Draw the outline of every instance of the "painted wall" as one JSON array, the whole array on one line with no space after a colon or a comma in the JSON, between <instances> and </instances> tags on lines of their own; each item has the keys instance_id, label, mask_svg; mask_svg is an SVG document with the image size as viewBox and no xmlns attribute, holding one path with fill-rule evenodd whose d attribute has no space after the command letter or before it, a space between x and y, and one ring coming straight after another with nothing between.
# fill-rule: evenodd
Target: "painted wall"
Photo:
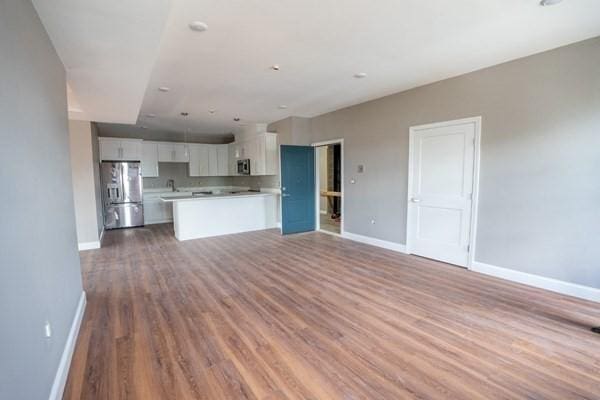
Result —
<instances>
[{"instance_id":1,"label":"painted wall","mask_svg":"<svg viewBox=\"0 0 600 400\"><path fill-rule=\"evenodd\" d=\"M0 1L0 126L0 180L3 186L3 202L5 208L0 225L0 319L0 399L48 399L51 388L82 291L80 266L77 242L70 166L65 71L30 1L24 0ZM51 322L53 335L49 340L44 337L45 321Z\"/></svg>"},{"instance_id":2,"label":"painted wall","mask_svg":"<svg viewBox=\"0 0 600 400\"><path fill-rule=\"evenodd\" d=\"M600 169L600 37L586 41L315 117L311 121L311 142L344 137L345 196L346 206L345 229L350 232L402 244L406 241L407 181L409 126L476 116L483 117L480 189L476 261L589 286L600 288L600 230L600 186L598 176ZM364 174L357 173L357 164L365 164Z\"/></svg>"},{"instance_id":3,"label":"painted wall","mask_svg":"<svg viewBox=\"0 0 600 400\"><path fill-rule=\"evenodd\" d=\"M95 175L99 169L94 164L93 144L94 140L93 134L92 125L89 121L77 121L69 120L69 127L71 168L76 222L78 243L98 242L99 238L100 228L103 222L102 219L98 219L97 207L96 188L97 179Z\"/></svg>"}]
</instances>

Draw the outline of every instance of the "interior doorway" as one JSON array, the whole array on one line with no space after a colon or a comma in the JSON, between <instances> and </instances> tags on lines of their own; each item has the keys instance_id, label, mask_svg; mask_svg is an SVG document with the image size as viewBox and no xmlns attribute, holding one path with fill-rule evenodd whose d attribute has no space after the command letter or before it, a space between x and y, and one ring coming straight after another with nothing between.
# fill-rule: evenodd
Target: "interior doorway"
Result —
<instances>
[{"instance_id":1,"label":"interior doorway","mask_svg":"<svg viewBox=\"0 0 600 400\"><path fill-rule=\"evenodd\" d=\"M316 180L315 178L316 194L317 218L316 225L318 230L328 233L340 235L343 231L343 144L341 139L333 141L314 144L315 148Z\"/></svg>"}]
</instances>

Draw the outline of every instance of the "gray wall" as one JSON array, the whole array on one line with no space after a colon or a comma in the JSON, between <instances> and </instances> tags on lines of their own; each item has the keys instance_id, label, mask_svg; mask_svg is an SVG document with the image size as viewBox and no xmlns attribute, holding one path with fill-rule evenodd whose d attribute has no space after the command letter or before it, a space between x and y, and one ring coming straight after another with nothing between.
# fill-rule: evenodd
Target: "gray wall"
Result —
<instances>
[{"instance_id":1,"label":"gray wall","mask_svg":"<svg viewBox=\"0 0 600 400\"><path fill-rule=\"evenodd\" d=\"M119 124L97 123L99 136L110 137L129 138L133 138L156 141L168 141L181 142L200 143L219 144L234 142L234 135L230 133L222 134L210 134L188 133L166 131L160 130L144 129L138 126Z\"/></svg>"},{"instance_id":2,"label":"gray wall","mask_svg":"<svg viewBox=\"0 0 600 400\"><path fill-rule=\"evenodd\" d=\"M77 245L69 153L65 71L31 3L24 0L0 1L0 124L0 182L2 182L4 210L0 227L0 322L0 399L39 400L48 398L82 290L80 267ZM52 339L44 339L44 324L46 320L52 322L53 334Z\"/></svg>"},{"instance_id":3,"label":"gray wall","mask_svg":"<svg viewBox=\"0 0 600 400\"><path fill-rule=\"evenodd\" d=\"M88 121L73 121L69 120L70 152L73 192L75 211L78 243L86 243L98 241L101 230L99 228L102 224L102 219L98 219L96 194L97 194L96 186L97 180L95 176L98 169L94 162L93 146L94 138L93 139L92 124Z\"/></svg>"},{"instance_id":4,"label":"gray wall","mask_svg":"<svg viewBox=\"0 0 600 400\"><path fill-rule=\"evenodd\" d=\"M350 232L403 244L406 238L406 217L409 126L482 115L481 172L476 257L477 261L593 287L600 288L600 179L600 37L590 40L333 112L311 119L311 142L344 137L345 198L346 206L345 229ZM357 164L365 164L365 173L357 174Z\"/></svg>"}]
</instances>

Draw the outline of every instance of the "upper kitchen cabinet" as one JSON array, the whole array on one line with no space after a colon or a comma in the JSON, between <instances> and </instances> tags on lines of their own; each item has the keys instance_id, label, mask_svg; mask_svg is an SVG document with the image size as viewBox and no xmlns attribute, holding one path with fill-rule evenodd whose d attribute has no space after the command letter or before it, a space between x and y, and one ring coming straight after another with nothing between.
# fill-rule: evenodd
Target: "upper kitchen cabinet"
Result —
<instances>
[{"instance_id":1,"label":"upper kitchen cabinet","mask_svg":"<svg viewBox=\"0 0 600 400\"><path fill-rule=\"evenodd\" d=\"M142 177L159 177L158 152L158 143L154 142L143 141L142 148L142 157L141 161L142 165Z\"/></svg>"},{"instance_id":2,"label":"upper kitchen cabinet","mask_svg":"<svg viewBox=\"0 0 600 400\"><path fill-rule=\"evenodd\" d=\"M228 145L194 144L190 144L189 147L190 151L189 172L189 176L229 176L229 170L228 161L229 163Z\"/></svg>"},{"instance_id":3,"label":"upper kitchen cabinet","mask_svg":"<svg viewBox=\"0 0 600 400\"><path fill-rule=\"evenodd\" d=\"M189 144L189 176L209 176L209 150L208 145L204 144Z\"/></svg>"},{"instance_id":4,"label":"upper kitchen cabinet","mask_svg":"<svg viewBox=\"0 0 600 400\"><path fill-rule=\"evenodd\" d=\"M246 146L249 152L251 163L251 175L277 175L278 164L277 135L274 133L267 133L269 132L260 134L252 141L253 143L246 142Z\"/></svg>"},{"instance_id":5,"label":"upper kitchen cabinet","mask_svg":"<svg viewBox=\"0 0 600 400\"><path fill-rule=\"evenodd\" d=\"M229 176L229 147L226 143L221 145L216 145L217 155L217 170L218 176Z\"/></svg>"},{"instance_id":6,"label":"upper kitchen cabinet","mask_svg":"<svg viewBox=\"0 0 600 400\"><path fill-rule=\"evenodd\" d=\"M181 143L169 143L166 142L162 143L158 143L158 162L189 162L188 145Z\"/></svg>"},{"instance_id":7,"label":"upper kitchen cabinet","mask_svg":"<svg viewBox=\"0 0 600 400\"><path fill-rule=\"evenodd\" d=\"M99 137L100 157L101 161L140 161L142 156L142 139L111 138Z\"/></svg>"}]
</instances>

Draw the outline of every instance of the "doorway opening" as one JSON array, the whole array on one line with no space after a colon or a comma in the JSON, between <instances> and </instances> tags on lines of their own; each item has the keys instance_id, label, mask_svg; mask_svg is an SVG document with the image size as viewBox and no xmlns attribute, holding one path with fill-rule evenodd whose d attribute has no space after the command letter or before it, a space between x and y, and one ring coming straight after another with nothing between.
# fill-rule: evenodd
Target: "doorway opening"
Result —
<instances>
[{"instance_id":1,"label":"doorway opening","mask_svg":"<svg viewBox=\"0 0 600 400\"><path fill-rule=\"evenodd\" d=\"M316 172L317 176L315 180L316 186L317 216L316 226L318 230L331 234L340 235L343 231L343 173L342 168L343 162L342 147L343 145L341 140L314 144L315 150Z\"/></svg>"}]
</instances>

